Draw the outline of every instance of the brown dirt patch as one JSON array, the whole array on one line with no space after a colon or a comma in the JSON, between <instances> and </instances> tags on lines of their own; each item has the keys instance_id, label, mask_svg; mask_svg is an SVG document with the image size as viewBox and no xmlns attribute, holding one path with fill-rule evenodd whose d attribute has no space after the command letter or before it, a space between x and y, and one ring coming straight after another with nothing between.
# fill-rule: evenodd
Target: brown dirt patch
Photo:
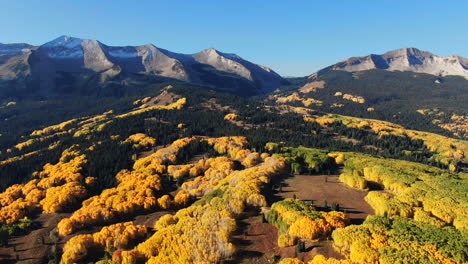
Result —
<instances>
[{"instance_id":1,"label":"brown dirt patch","mask_svg":"<svg viewBox=\"0 0 468 264\"><path fill-rule=\"evenodd\" d=\"M313 202L316 207L321 210L325 210L324 203L326 200L329 208L333 202L338 203L340 211L345 211L350 217L352 224L361 224L369 214L374 214L374 210L365 202L364 198L367 194L367 192L350 188L341 183L338 179L339 175L296 175L285 179L284 178L282 190L276 194L278 199L293 198L295 196L299 199ZM333 249L332 245L332 241L325 240L311 242L311 241L306 242L306 247L307 255L303 256L305 261L311 260L315 255L320 254L329 257L333 257L337 259L343 259L344 257ZM287 256L291 254L291 251L288 252ZM286 247L284 250L291 250ZM281 254L282 258L285 255Z\"/></svg>"},{"instance_id":2,"label":"brown dirt patch","mask_svg":"<svg viewBox=\"0 0 468 264\"><path fill-rule=\"evenodd\" d=\"M323 206L325 199L329 206L334 202L338 203L341 210L345 210L349 214L352 221L356 223L362 222L369 214L374 214L374 211L370 205L365 202L364 198L367 194L367 192L350 188L346 186L338 180L338 175L295 175L295 176L284 179L284 186L281 193L280 191L277 195L283 198L292 198L295 194L298 199L312 201L315 205L319 207Z\"/></svg>"},{"instance_id":3,"label":"brown dirt patch","mask_svg":"<svg viewBox=\"0 0 468 264\"><path fill-rule=\"evenodd\" d=\"M168 211L159 211L144 215L139 215L134 218L134 223L140 225L146 225L147 227L152 229L157 220L159 220L159 218L167 214L174 214L174 212Z\"/></svg>"},{"instance_id":4,"label":"brown dirt patch","mask_svg":"<svg viewBox=\"0 0 468 264\"><path fill-rule=\"evenodd\" d=\"M343 259L344 257L333 249L331 240L311 241L305 241L305 252L301 253L296 253L296 246L281 248L277 246L278 230L274 225L268 223L264 223L263 218L258 210L252 209L247 209L238 220L238 229L233 236L233 242L237 248L237 254L228 263L257 263L261 264L274 263L284 258L297 258L306 262L311 260L315 255L320 254L338 259ZM366 192L349 188L338 181L338 175L294 175L296 176L284 178L282 182L283 183L282 192L265 194L270 198L270 203L287 198L291 198L295 195L299 199L313 202L321 210L326 199L329 206L334 202L340 204L340 210L345 210L350 216L353 223L361 223L369 214L374 214L373 210L364 200Z\"/></svg>"},{"instance_id":5,"label":"brown dirt patch","mask_svg":"<svg viewBox=\"0 0 468 264\"><path fill-rule=\"evenodd\" d=\"M217 102L216 98L210 98L210 99L203 103L201 105L206 108L210 110L221 111L231 111L232 109L228 106L223 106ZM236 113L236 111L232 111L235 113Z\"/></svg>"},{"instance_id":6,"label":"brown dirt patch","mask_svg":"<svg viewBox=\"0 0 468 264\"><path fill-rule=\"evenodd\" d=\"M228 263L261 263L259 264L273 263L275 256L280 254L277 245L277 241L278 229L273 225L268 223L264 223L258 211L254 209L249 209L238 218L237 223L238 228L232 238L232 240L237 249L236 254L232 260L225 262Z\"/></svg>"},{"instance_id":7,"label":"brown dirt patch","mask_svg":"<svg viewBox=\"0 0 468 264\"><path fill-rule=\"evenodd\" d=\"M49 253L53 244L49 237L50 233L57 225L60 220L71 215L67 213L56 214L58 213L53 213L49 214L42 214L35 218L33 218L34 223L39 227L25 235L12 237L9 241L9 247L0 247L0 263L3 264L15 263L22 264L43 264ZM141 224L145 225L152 230L155 222L162 216L169 213L175 213L171 211L158 211L149 214L136 216L134 219L129 219L128 221L132 220L137 224ZM101 226L93 226L67 236L61 238L58 243L58 247L61 249L70 238L79 234L87 234L97 232L103 227ZM42 237L44 240L45 244L42 244ZM19 261L16 261L16 254L18 257Z\"/></svg>"},{"instance_id":8,"label":"brown dirt patch","mask_svg":"<svg viewBox=\"0 0 468 264\"><path fill-rule=\"evenodd\" d=\"M257 263L261 264L274 263L284 258L297 258L306 262L312 260L313 257L319 254L338 259L344 259L344 256L334 250L332 244L332 240L309 241L305 241L305 252L301 253L296 253L296 246L281 248L277 246L278 230L275 226L268 223L264 223L260 212L251 209L245 212L238 221L238 229L232 240L238 249L237 255L231 263ZM329 207L334 201L340 205L340 210L346 210L350 217L353 223L360 223L366 218L368 214L374 214L373 210L364 200L366 192L349 188L342 184L338 179L338 175L294 175L296 176L284 178L282 182L283 186L280 192L272 194L266 194L270 199L270 203L287 198L291 198L295 195L299 199L313 202L319 209L323 210L324 201L327 200Z\"/></svg>"},{"instance_id":9,"label":"brown dirt patch","mask_svg":"<svg viewBox=\"0 0 468 264\"><path fill-rule=\"evenodd\" d=\"M333 139L338 140L349 143L353 143L351 144L356 145L360 143L361 143L361 141L343 136L337 136L333 137Z\"/></svg>"},{"instance_id":10,"label":"brown dirt patch","mask_svg":"<svg viewBox=\"0 0 468 264\"><path fill-rule=\"evenodd\" d=\"M262 264L275 263L284 258L297 258L306 262L311 260L316 254L321 254L343 260L343 256L333 250L331 245L332 241L305 241L305 252L299 253L296 252L296 246L280 248L277 244L278 234L278 229L272 224L263 222L262 216L258 215L260 213L253 209L249 209L237 220L238 228L232 238L233 243L236 245L237 251L232 260L225 263L233 263L250 264L255 263Z\"/></svg>"},{"instance_id":11,"label":"brown dirt patch","mask_svg":"<svg viewBox=\"0 0 468 264\"><path fill-rule=\"evenodd\" d=\"M50 249L53 244L49 237L51 230L55 228L57 224L61 219L69 216L71 214L61 213L63 214L52 213L50 214L42 214L32 220L40 227L32 231L29 234L21 236L15 236L9 240L9 246L0 248L0 263L4 264L8 263L29 264L42 264L45 257L50 253ZM58 245L63 246L63 241L60 241ZM42 236L44 239L45 244L42 244ZM18 255L19 261L16 261L16 255ZM16 253L14 250L16 247Z\"/></svg>"},{"instance_id":12,"label":"brown dirt patch","mask_svg":"<svg viewBox=\"0 0 468 264\"><path fill-rule=\"evenodd\" d=\"M299 92L303 93L307 93L312 92L317 90L315 89L323 89L325 86L326 82L322 80L318 81L313 81L306 84L300 88L299 87Z\"/></svg>"},{"instance_id":13,"label":"brown dirt patch","mask_svg":"<svg viewBox=\"0 0 468 264\"><path fill-rule=\"evenodd\" d=\"M169 92L166 90L159 95L151 99L146 103L144 104L148 107L160 105L161 106L165 106L170 104L173 103L179 99L180 99L180 96L173 93Z\"/></svg>"}]
</instances>

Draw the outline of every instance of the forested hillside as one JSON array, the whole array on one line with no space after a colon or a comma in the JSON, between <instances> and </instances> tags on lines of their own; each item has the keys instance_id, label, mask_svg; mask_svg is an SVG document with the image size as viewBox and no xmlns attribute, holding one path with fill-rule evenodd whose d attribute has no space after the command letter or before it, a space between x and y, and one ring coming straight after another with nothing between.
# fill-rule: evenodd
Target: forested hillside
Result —
<instances>
[{"instance_id":1,"label":"forested hillside","mask_svg":"<svg viewBox=\"0 0 468 264\"><path fill-rule=\"evenodd\" d=\"M300 263L404 263L409 255L407 248L411 248L415 263L464 263L468 261L466 176L468 141L435 133L418 131L403 125L380 120L370 114L364 118L330 113L327 103L305 99L315 91L293 95L277 94L269 98L245 98L176 82L161 82L111 96L79 96L56 98L27 98L5 101L2 106L0 168L0 258L6 263ZM358 196L348 197L361 207L355 208L344 199L332 198L326 188L336 188L335 196L343 192ZM303 184L320 179L320 184L313 185L305 192L293 181L296 177L304 180ZM428 131L441 132L438 127L428 126Z\"/></svg>"},{"instance_id":2,"label":"forested hillside","mask_svg":"<svg viewBox=\"0 0 468 264\"><path fill-rule=\"evenodd\" d=\"M382 120L399 124L411 129L431 132L454 137L466 138L466 120L468 105L468 81L460 76L437 76L421 73L378 70L373 70L354 72L346 72L327 68L308 77L291 79L291 85L283 87L282 91L270 97L272 101L311 108L329 113L333 113Z\"/></svg>"}]
</instances>

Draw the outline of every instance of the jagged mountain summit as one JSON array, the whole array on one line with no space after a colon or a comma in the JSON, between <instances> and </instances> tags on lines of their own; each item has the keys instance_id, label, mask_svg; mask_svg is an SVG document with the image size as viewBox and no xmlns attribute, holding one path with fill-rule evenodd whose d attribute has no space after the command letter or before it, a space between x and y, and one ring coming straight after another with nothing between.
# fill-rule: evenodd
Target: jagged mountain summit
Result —
<instances>
[{"instance_id":1,"label":"jagged mountain summit","mask_svg":"<svg viewBox=\"0 0 468 264\"><path fill-rule=\"evenodd\" d=\"M431 53L414 48L403 48L387 52L381 55L372 54L364 57L352 57L326 68L327 69L354 72L376 69L391 71L409 71L429 74L439 76L457 75L462 76L468 79L468 59L456 55L442 57Z\"/></svg>"},{"instance_id":2,"label":"jagged mountain summit","mask_svg":"<svg viewBox=\"0 0 468 264\"><path fill-rule=\"evenodd\" d=\"M133 82L150 82L147 78L158 77L170 78L191 83L198 84L237 94L246 95L265 94L288 82L271 69L245 60L234 54L223 53L212 48L193 54L181 54L162 49L150 44L138 46L108 46L96 40L83 39L66 36L62 36L56 39L37 47L26 44L0 44L0 82L7 83L14 82L17 87L19 81L23 87L30 87L29 89L49 92L64 89L70 90L77 85L83 86L85 83L95 85L128 85Z\"/></svg>"}]
</instances>

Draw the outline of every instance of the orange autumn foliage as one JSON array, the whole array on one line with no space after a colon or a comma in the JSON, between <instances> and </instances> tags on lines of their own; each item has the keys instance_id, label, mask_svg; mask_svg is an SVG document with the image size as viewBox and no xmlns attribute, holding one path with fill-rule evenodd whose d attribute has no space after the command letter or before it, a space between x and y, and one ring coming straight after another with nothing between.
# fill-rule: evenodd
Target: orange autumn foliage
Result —
<instances>
[{"instance_id":1,"label":"orange autumn foliage","mask_svg":"<svg viewBox=\"0 0 468 264\"><path fill-rule=\"evenodd\" d=\"M233 171L234 167L234 163L231 158L225 157L219 157L215 158L211 158L206 160L201 160L191 169L195 169L198 172L204 172L204 176L199 176L183 183L181 189L187 193L191 196L196 197L200 197L213 190L214 187L223 179Z\"/></svg>"},{"instance_id":2,"label":"orange autumn foliage","mask_svg":"<svg viewBox=\"0 0 468 264\"><path fill-rule=\"evenodd\" d=\"M77 182L70 182L60 186L56 187L52 187L47 189L45 198L39 203L43 206L43 211L46 213L58 212L70 205L75 204L87 196L87 192L86 188Z\"/></svg>"},{"instance_id":3,"label":"orange autumn foliage","mask_svg":"<svg viewBox=\"0 0 468 264\"><path fill-rule=\"evenodd\" d=\"M82 168L86 163L86 157L76 150L76 145L64 150L58 163L44 165L43 170L34 174L38 179L31 180L25 184L17 184L10 187L0 194L0 223L11 223L30 214L34 211L41 210L46 213L56 212L64 210L70 206L79 202L87 196L86 183L91 183L92 177L84 177L81 173Z\"/></svg>"},{"instance_id":4,"label":"orange autumn foliage","mask_svg":"<svg viewBox=\"0 0 468 264\"><path fill-rule=\"evenodd\" d=\"M102 250L108 250L112 248L119 250L125 249L133 243L144 237L148 231L146 226L142 225L136 225L132 222L128 222L124 223L120 223L104 227L100 231L93 234L78 235L73 237L64 245L61 263L67 264L70 263L75 263L85 259L91 251Z\"/></svg>"},{"instance_id":5,"label":"orange autumn foliage","mask_svg":"<svg viewBox=\"0 0 468 264\"><path fill-rule=\"evenodd\" d=\"M268 221L278 227L280 232L279 236L282 240L278 239L279 246L286 246L288 243L284 243L284 239L287 235L291 240L296 238L311 240L319 239L328 237L334 229L345 227L349 222L349 218L345 213L336 211L326 212L322 212L316 211L314 207L309 203L296 199L285 199L285 200L274 203L267 217Z\"/></svg>"},{"instance_id":6,"label":"orange autumn foliage","mask_svg":"<svg viewBox=\"0 0 468 264\"><path fill-rule=\"evenodd\" d=\"M169 195L163 195L163 196L157 199L158 204L161 209L169 209L171 207L172 203L172 201Z\"/></svg>"},{"instance_id":7,"label":"orange autumn foliage","mask_svg":"<svg viewBox=\"0 0 468 264\"><path fill-rule=\"evenodd\" d=\"M183 190L182 190L178 192L174 198L174 203L180 206L185 206L190 200L190 194L187 192Z\"/></svg>"},{"instance_id":8,"label":"orange autumn foliage","mask_svg":"<svg viewBox=\"0 0 468 264\"><path fill-rule=\"evenodd\" d=\"M147 157L137 160L134 165L134 171L122 170L116 176L118 186L104 190L101 194L90 198L83 202L83 206L72 214L71 217L62 220L58 226L59 235L66 235L71 233L88 225L112 222L117 217L121 217L143 212L148 212L158 208L167 209L172 204L168 196L161 196L162 187L159 174L166 172L166 167L163 163L175 162L178 151L196 138L185 138L174 141L169 147L160 149L155 153ZM174 203L178 203L177 198Z\"/></svg>"},{"instance_id":9,"label":"orange autumn foliage","mask_svg":"<svg viewBox=\"0 0 468 264\"><path fill-rule=\"evenodd\" d=\"M240 214L246 205L257 206L266 206L265 198L261 194L261 187L270 181L270 178L286 166L283 158L273 158L263 155L264 159L258 164L252 167L237 171L233 171L218 181L212 181L213 185L207 185L199 190L213 190L201 199L190 206L180 210L174 215L167 215L160 218L155 225L157 231L153 236L130 251L122 251L122 263L135 263L139 262L154 263L216 263L230 257L234 251L234 247L230 242L230 236L236 227L234 217ZM229 153L235 156L240 150L232 146L233 141L224 138L222 139L207 139L211 142L217 142L216 148L223 153ZM187 191L181 190L174 199L175 203L184 204L190 196ZM210 168L205 171L205 175L200 177L208 177L207 172L220 164L212 164ZM224 157L221 159L228 163L233 161L229 158ZM218 174L217 170L212 170L214 175ZM230 164L225 168L231 168Z\"/></svg>"},{"instance_id":10,"label":"orange autumn foliage","mask_svg":"<svg viewBox=\"0 0 468 264\"><path fill-rule=\"evenodd\" d=\"M131 135L124 141L122 142L127 143L133 143L133 148L138 149L146 149L152 147L156 145L156 140L153 138L146 135L142 133L138 133L136 134Z\"/></svg>"}]
</instances>

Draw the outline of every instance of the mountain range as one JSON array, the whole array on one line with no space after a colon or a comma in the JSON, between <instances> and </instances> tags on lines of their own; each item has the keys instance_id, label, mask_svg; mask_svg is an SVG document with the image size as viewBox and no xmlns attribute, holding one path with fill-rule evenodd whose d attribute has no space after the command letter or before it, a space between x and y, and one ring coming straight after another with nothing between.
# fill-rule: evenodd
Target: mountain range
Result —
<instances>
[{"instance_id":1,"label":"mountain range","mask_svg":"<svg viewBox=\"0 0 468 264\"><path fill-rule=\"evenodd\" d=\"M35 46L23 43L11 44L0 44L0 94L4 96L13 96L23 92L44 95L64 92L69 93L79 90L88 92L96 87L128 87L156 82L161 79L167 78L204 86L217 90L244 96L268 94L282 86L289 84L287 78L283 78L270 68L245 60L236 54L224 53L212 48L192 54L175 53L149 44L138 46L109 46L94 40L63 36L39 46ZM415 48L402 48L379 55L373 54L361 57L352 57L325 68L317 73L332 71L360 72L369 70L404 71L423 73L439 76L457 75L468 79L468 59L458 56L441 57ZM314 81L317 72L308 77Z\"/></svg>"},{"instance_id":2,"label":"mountain range","mask_svg":"<svg viewBox=\"0 0 468 264\"><path fill-rule=\"evenodd\" d=\"M407 71L431 74L438 76L459 75L468 78L468 59L456 55L441 57L426 51L422 51L415 48L403 48L387 52L381 55L372 54L367 56L359 57L352 57L328 67L326 69L354 72L376 69L391 71Z\"/></svg>"},{"instance_id":3,"label":"mountain range","mask_svg":"<svg viewBox=\"0 0 468 264\"><path fill-rule=\"evenodd\" d=\"M40 46L34 46L26 44L0 44L0 79L4 84L13 82L15 86L24 86L28 90L36 91L42 94L72 89L77 86L88 85L101 86L111 83L123 86L127 86L136 80L141 83L142 77L151 78L169 78L210 87L216 89L243 95L265 94L288 82L269 68L248 61L234 54L223 53L212 48L193 54L181 54L162 49L150 44L138 46L108 46L96 40L83 39L66 36L62 36Z\"/></svg>"}]
</instances>

